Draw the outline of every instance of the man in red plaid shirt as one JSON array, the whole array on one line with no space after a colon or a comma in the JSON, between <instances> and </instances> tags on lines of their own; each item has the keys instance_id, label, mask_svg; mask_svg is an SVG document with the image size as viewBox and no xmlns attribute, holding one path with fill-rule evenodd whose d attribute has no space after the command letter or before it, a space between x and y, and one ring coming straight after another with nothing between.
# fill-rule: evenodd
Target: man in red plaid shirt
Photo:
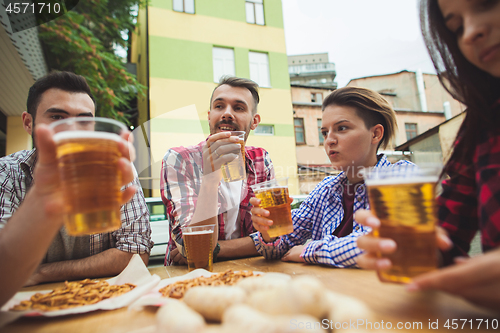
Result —
<instances>
[{"instance_id":1,"label":"man in red plaid shirt","mask_svg":"<svg viewBox=\"0 0 500 333\"><path fill-rule=\"evenodd\" d=\"M229 182L222 181L221 165L233 160L240 150L237 137L231 136L230 131L245 131L245 143L251 130L255 129L260 121L260 116L257 112L257 106L259 102L258 85L251 80L233 77L223 77L212 94L208 116L210 135L206 140L194 146L170 148L163 158L161 176L161 197L167 208L171 231L171 237L164 265L186 264L181 228L185 225L200 225L213 224L217 226L214 236L214 258L237 258L258 255L253 240L249 235L255 231L252 225L249 200L253 195L249 185L269 180L274 178L274 171L272 163L267 152L261 148L245 146L245 163L247 178L241 181Z\"/></svg>"}]
</instances>

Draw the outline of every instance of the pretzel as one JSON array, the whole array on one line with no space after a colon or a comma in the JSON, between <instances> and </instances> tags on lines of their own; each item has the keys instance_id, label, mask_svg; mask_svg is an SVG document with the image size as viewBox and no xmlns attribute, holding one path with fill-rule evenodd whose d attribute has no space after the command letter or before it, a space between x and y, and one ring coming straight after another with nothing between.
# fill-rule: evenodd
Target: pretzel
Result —
<instances>
[{"instance_id":1,"label":"pretzel","mask_svg":"<svg viewBox=\"0 0 500 333\"><path fill-rule=\"evenodd\" d=\"M105 281L95 281L88 279L75 282L65 282L65 287L57 288L47 294L37 293L31 296L30 300L22 301L9 310L16 311L38 310L45 311L52 311L82 306L96 303L106 299L118 296L127 292L136 287L135 285L128 283L121 285L110 285Z\"/></svg>"},{"instance_id":2,"label":"pretzel","mask_svg":"<svg viewBox=\"0 0 500 333\"><path fill-rule=\"evenodd\" d=\"M169 297L171 298L182 299L186 291L191 288L199 286L215 286L234 285L238 281L243 278L249 277L254 275L253 271L245 271L235 272L229 269L224 272L218 273L213 275L209 277L200 277L176 282L166 286L158 291L165 297Z\"/></svg>"}]
</instances>

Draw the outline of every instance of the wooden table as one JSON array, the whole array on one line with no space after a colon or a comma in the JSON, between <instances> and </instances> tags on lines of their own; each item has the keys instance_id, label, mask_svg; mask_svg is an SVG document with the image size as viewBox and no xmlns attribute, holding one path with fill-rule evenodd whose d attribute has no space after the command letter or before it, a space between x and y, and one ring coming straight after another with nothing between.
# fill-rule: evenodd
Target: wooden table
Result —
<instances>
[{"instance_id":1,"label":"wooden table","mask_svg":"<svg viewBox=\"0 0 500 333\"><path fill-rule=\"evenodd\" d=\"M214 263L214 272L224 271L229 268L235 270L252 270L266 272L282 272L292 276L311 275L320 279L331 290L355 297L365 302L375 313L375 319L371 321L373 325L380 325L384 321L384 328L390 321L394 330L399 324L415 327L404 331L427 332L439 332L462 331L458 330L447 329L444 325L448 319L451 326L453 318L460 327L467 319L466 331L470 331L470 319L476 332L480 320L489 320L491 332L491 321L497 318L499 326L495 331L500 331L500 318L491 312L474 306L461 299L440 292L410 293L405 291L404 286L380 282L374 272L355 269L336 269L314 265L309 265L294 263L286 263L279 261L267 261L260 257ZM148 308L139 312L125 309L110 311L100 311L91 313L53 318L22 318L0 329L1 332L48 332L52 333L63 332L122 332L141 333L151 332L155 321L156 308ZM150 273L159 275L162 279L186 274L188 269L184 266L173 266L168 268L168 274L164 267L151 268ZM62 284L54 283L22 289L24 291L52 289ZM434 323L438 320L438 329L429 330L429 323ZM478 331L486 331L485 322L482 322Z\"/></svg>"}]
</instances>

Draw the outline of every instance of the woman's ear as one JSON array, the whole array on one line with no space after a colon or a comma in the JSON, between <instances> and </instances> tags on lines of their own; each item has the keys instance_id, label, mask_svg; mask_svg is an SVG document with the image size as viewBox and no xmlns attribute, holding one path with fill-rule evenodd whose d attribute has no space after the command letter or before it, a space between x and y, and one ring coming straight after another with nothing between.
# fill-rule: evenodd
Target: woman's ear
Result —
<instances>
[{"instance_id":1,"label":"woman's ear","mask_svg":"<svg viewBox=\"0 0 500 333\"><path fill-rule=\"evenodd\" d=\"M380 124L376 124L378 125L374 125L371 129L372 137L372 144L374 144L378 145L383 138L384 136L384 127Z\"/></svg>"}]
</instances>

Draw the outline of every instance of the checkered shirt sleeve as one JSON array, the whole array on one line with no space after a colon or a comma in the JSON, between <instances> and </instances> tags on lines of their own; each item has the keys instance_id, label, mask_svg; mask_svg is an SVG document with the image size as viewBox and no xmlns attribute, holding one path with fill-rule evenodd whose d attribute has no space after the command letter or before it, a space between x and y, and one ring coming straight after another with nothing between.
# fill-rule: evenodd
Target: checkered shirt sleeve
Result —
<instances>
[{"instance_id":1,"label":"checkered shirt sleeve","mask_svg":"<svg viewBox=\"0 0 500 333\"><path fill-rule=\"evenodd\" d=\"M153 242L151 239L151 229L149 219L149 213L140 182L134 169L136 176L133 181L123 188L124 189L132 185L136 186L137 190L132 199L121 207L121 228L109 234L99 234L91 235L90 242L90 247L91 255L99 253L110 247L113 247L125 252L141 254L147 253L149 254L153 246Z\"/></svg>"},{"instance_id":2,"label":"checkered shirt sleeve","mask_svg":"<svg viewBox=\"0 0 500 333\"><path fill-rule=\"evenodd\" d=\"M344 214L342 199L343 184L347 181L346 175L342 173L337 176L325 178L309 195L299 208L292 211L292 218L294 226L294 231L277 239L274 243L266 243L259 232L252 235L257 251L268 259L280 259L294 246L305 244L307 240L312 239L306 245L301 256L307 263L323 264L339 268L350 267L356 267L355 258L363 252L357 248L356 242L359 237L370 232L370 228L359 224L354 220L352 233L344 237L337 237L332 234L343 220ZM370 209L365 185L361 185L355 195L355 200L353 209L354 213L359 209ZM375 167L391 168L396 173L404 172L406 168L416 167L408 161L400 161L392 166L383 155Z\"/></svg>"},{"instance_id":3,"label":"checkered shirt sleeve","mask_svg":"<svg viewBox=\"0 0 500 333\"><path fill-rule=\"evenodd\" d=\"M500 133L482 133L473 155L471 164L463 164L451 161L446 171L450 178L443 181L442 185L443 191L437 200L438 204L438 217L439 223L448 233L454 245L451 251L443 252L445 266L452 263L455 256L466 256L470 248L470 244L477 231L480 230L483 251L491 250L500 246Z\"/></svg>"},{"instance_id":4,"label":"checkered shirt sleeve","mask_svg":"<svg viewBox=\"0 0 500 333\"><path fill-rule=\"evenodd\" d=\"M25 178L27 177L25 175L19 167L19 158L22 157L20 152L15 154L1 158L0 161L0 229L3 228L23 201L27 191Z\"/></svg>"}]
</instances>

